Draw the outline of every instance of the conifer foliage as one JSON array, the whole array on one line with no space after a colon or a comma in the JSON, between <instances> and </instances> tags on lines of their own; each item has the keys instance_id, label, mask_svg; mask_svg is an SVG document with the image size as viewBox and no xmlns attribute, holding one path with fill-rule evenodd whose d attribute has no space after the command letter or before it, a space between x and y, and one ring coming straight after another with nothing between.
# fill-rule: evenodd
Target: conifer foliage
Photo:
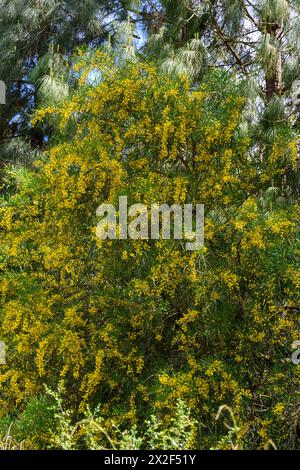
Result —
<instances>
[{"instance_id":1,"label":"conifer foliage","mask_svg":"<svg viewBox=\"0 0 300 470\"><path fill-rule=\"evenodd\" d=\"M299 215L299 120L297 36L299 2L295 0L233 1L229 0L109 2L52 2L0 2L6 10L0 21L0 40L7 45L0 71L8 84L8 106L1 107L2 157L0 216L0 340L3 347L0 368L0 448L59 449L269 449L299 449L300 372L299 367ZM203 247L191 252L186 249L187 232L182 239L98 238L99 205L110 204L117 208L120 196L127 196L128 204L205 205L205 238Z\"/></svg>"}]
</instances>

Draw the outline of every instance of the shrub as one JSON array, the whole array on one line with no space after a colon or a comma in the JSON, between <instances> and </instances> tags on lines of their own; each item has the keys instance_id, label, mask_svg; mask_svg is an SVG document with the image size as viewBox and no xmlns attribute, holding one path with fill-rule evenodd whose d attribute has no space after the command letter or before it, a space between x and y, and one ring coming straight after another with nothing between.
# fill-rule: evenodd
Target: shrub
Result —
<instances>
[{"instance_id":1,"label":"shrub","mask_svg":"<svg viewBox=\"0 0 300 470\"><path fill-rule=\"evenodd\" d=\"M224 81L222 95L214 91L214 78L209 78L206 87L193 90L184 78L175 80L160 74L151 65L135 64L123 69L114 66L110 58L98 53L93 64L78 63L83 87L59 108L40 111L36 118L53 117L60 122L63 137L25 177L12 170L5 183L15 188L14 194L2 198L0 210L1 243L0 264L2 271L0 329L1 338L8 346L8 365L0 367L1 410L24 407L29 398L40 395L44 383L51 388L60 387L69 409L83 413L87 405L92 408L102 402L101 415L108 429L111 421L122 428L133 429L154 413L171 425L179 399L188 406L201 429L193 445L205 448L214 447L225 429L214 419L220 406L231 406L238 426L250 449L262 446L271 438L279 447L289 446L293 439L299 400L299 370L289 362L291 342L297 338L297 310L299 306L299 247L298 234L299 206L293 201L288 203L269 188L283 186L285 169L295 165L295 145L288 133L283 133L268 144L260 145L242 132L239 123L244 101L234 83ZM117 205L119 195L128 195L128 203L204 203L206 210L205 248L194 252L186 252L184 244L176 240L99 240L96 236L96 209L102 202ZM84 85L85 78L95 68L99 70L100 82L95 86Z\"/></svg>"}]
</instances>

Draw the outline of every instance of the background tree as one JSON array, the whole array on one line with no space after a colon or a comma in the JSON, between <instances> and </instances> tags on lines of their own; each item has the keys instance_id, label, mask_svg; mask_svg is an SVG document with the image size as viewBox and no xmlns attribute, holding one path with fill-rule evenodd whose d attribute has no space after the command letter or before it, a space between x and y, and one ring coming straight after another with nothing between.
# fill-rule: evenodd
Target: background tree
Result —
<instances>
[{"instance_id":1,"label":"background tree","mask_svg":"<svg viewBox=\"0 0 300 470\"><path fill-rule=\"evenodd\" d=\"M150 36L150 44L154 46L158 37L163 38L168 47L160 47L160 57L172 49L174 62L180 63L180 59L189 58L182 53L182 48L197 39L202 45L207 55L209 67L215 67L234 68L236 72L244 75L257 74L261 80L262 90L268 100L276 94L280 95L290 85L290 81L299 76L299 65L297 61L297 53L299 45L299 14L300 2L296 0L265 0L261 1L235 0L191 0L177 1L163 0L159 2L145 2L141 11L141 18ZM262 81L263 77L265 80L264 87Z\"/></svg>"},{"instance_id":2,"label":"background tree","mask_svg":"<svg viewBox=\"0 0 300 470\"><path fill-rule=\"evenodd\" d=\"M88 0L81 1L75 0L62 1L56 0L27 0L23 1L0 0L1 13L0 24L0 43L1 51L0 76L7 86L7 95L6 106L0 106L0 161L21 159L23 162L32 158L32 150L41 149L49 136L49 127L35 128L30 125L30 118L33 111L40 104L54 104L68 95L69 89L74 83L74 77L69 72L69 59L78 46L98 46L110 36L114 36L117 21L126 19L126 1Z\"/></svg>"}]
</instances>

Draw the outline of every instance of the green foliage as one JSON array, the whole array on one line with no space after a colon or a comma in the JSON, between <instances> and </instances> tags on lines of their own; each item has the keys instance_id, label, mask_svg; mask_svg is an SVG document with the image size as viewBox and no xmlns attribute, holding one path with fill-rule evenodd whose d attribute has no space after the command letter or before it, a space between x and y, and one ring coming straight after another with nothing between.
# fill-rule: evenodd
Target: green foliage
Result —
<instances>
[{"instance_id":1,"label":"green foliage","mask_svg":"<svg viewBox=\"0 0 300 470\"><path fill-rule=\"evenodd\" d=\"M122 2L101 0L70 1L50 0L44 1L30 0L22 1L0 0L1 15L0 22L0 44L1 50L0 77L7 86L6 105L0 107L0 162L21 159L23 164L33 159L37 150L44 147L51 132L51 128L32 128L30 123L31 115L38 106L54 104L67 97L69 90L76 86L76 78L70 74L70 60L77 47L85 45L91 47L98 46L110 36L114 36L116 29L115 22L126 20L126 12ZM15 147L18 147L18 154L16 159ZM14 142L10 145L11 138ZM24 153L28 154L24 159Z\"/></svg>"},{"instance_id":2,"label":"green foliage","mask_svg":"<svg viewBox=\"0 0 300 470\"><path fill-rule=\"evenodd\" d=\"M153 415L146 422L147 429L145 432L146 440L146 449L159 449L170 450L174 449L181 450L187 450L193 448L193 444L198 431L196 421L191 418L189 409L184 402L180 401L177 404L174 415L171 419L167 430L163 429L163 422L154 415Z\"/></svg>"},{"instance_id":3,"label":"green foliage","mask_svg":"<svg viewBox=\"0 0 300 470\"><path fill-rule=\"evenodd\" d=\"M55 421L51 407L51 398L47 395L43 394L30 398L24 405L21 410L16 408L12 410L10 414L6 414L0 421L0 436L2 441L8 440L8 444L14 444L21 443L21 448L32 449L45 448L49 442Z\"/></svg>"},{"instance_id":4,"label":"green foliage","mask_svg":"<svg viewBox=\"0 0 300 470\"><path fill-rule=\"evenodd\" d=\"M197 429L196 423L190 416L190 411L187 405L179 401L174 411L174 415L169 422L163 421L162 416L152 415L143 424L135 425L128 429L115 424L113 421L107 422L101 414L101 408L99 404L93 412L87 407L81 414L78 410L66 408L66 404L60 393L47 389L45 394L31 400L21 414L16 419L8 416L0 421L0 449L7 449L37 448L48 449L75 450L102 450L106 449L117 450L156 449L168 450L189 449L193 442ZM76 421L80 415L80 420Z\"/></svg>"},{"instance_id":5,"label":"green foliage","mask_svg":"<svg viewBox=\"0 0 300 470\"><path fill-rule=\"evenodd\" d=\"M245 102L237 82L224 73L207 74L207 84L197 87L184 77L172 78L151 65L137 62L120 68L113 57L100 50L89 59L83 53L75 64L82 88L63 103L38 112L35 121L55 115L63 137L32 170L10 169L6 174L7 193L1 200L1 283L0 337L8 345L8 360L0 374L1 408L6 413L18 413L15 426L18 440L28 436L32 446L49 446L52 417L58 430L53 445L62 448L98 448L158 446L160 441L165 448L186 447L211 448L262 448L272 441L279 449L295 446L300 377L297 367L290 362L290 345L298 336L299 282L299 202L290 189L287 174L297 172L297 136L292 128L279 125L276 133L263 140L240 126ZM184 242L173 240L99 240L95 235L97 223L96 208L103 202L117 205L119 195L127 195L130 203L204 203L206 210L205 248L194 252L186 251ZM45 408L44 385L60 390L59 409L49 414ZM218 410L225 405L230 408L235 420L229 435L221 420L216 421ZM95 85L88 82L92 70L102 78Z\"/></svg>"}]
</instances>

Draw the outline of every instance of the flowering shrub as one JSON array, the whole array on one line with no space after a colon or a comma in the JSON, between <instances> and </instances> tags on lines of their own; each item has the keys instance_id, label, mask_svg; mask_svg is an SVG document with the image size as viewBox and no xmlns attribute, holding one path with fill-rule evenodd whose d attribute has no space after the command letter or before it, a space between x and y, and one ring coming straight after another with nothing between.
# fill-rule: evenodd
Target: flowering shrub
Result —
<instances>
[{"instance_id":1,"label":"flowering shrub","mask_svg":"<svg viewBox=\"0 0 300 470\"><path fill-rule=\"evenodd\" d=\"M114 66L110 58L98 52L92 64L81 59L77 66L82 85L78 92L60 107L38 111L35 120L50 119L59 123L61 137L32 171L9 170L5 184L15 188L14 194L2 197L0 211L1 245L0 252L1 286L0 337L7 345L7 364L0 369L1 412L24 406L28 399L40 393L44 384L52 388L59 386L69 407L83 412L87 407L102 402L102 415L107 427L113 422L122 427L140 424L155 411L169 425L179 399L186 403L199 426L192 445L204 448L216 446L224 431L221 421L215 420L219 407L225 404L231 408L236 420L237 440L245 439L245 448L263 447L270 438L279 447L288 447L295 437L299 403L299 369L288 361L292 341L298 339L297 312L299 305L299 248L298 235L299 205L268 196L273 186L281 186L287 167L294 168L297 149L291 136L283 133L261 147L239 128L244 101L233 85L223 83L222 93L216 92L214 77L201 89L191 89L186 79L174 80L160 74L150 65L135 64L123 69ZM127 195L129 203L205 204L205 248L196 252L186 252L183 242L175 240L99 240L96 236L96 208L103 203L117 204L119 195ZM93 86L86 84L89 72L99 69L100 82Z\"/></svg>"}]
</instances>

